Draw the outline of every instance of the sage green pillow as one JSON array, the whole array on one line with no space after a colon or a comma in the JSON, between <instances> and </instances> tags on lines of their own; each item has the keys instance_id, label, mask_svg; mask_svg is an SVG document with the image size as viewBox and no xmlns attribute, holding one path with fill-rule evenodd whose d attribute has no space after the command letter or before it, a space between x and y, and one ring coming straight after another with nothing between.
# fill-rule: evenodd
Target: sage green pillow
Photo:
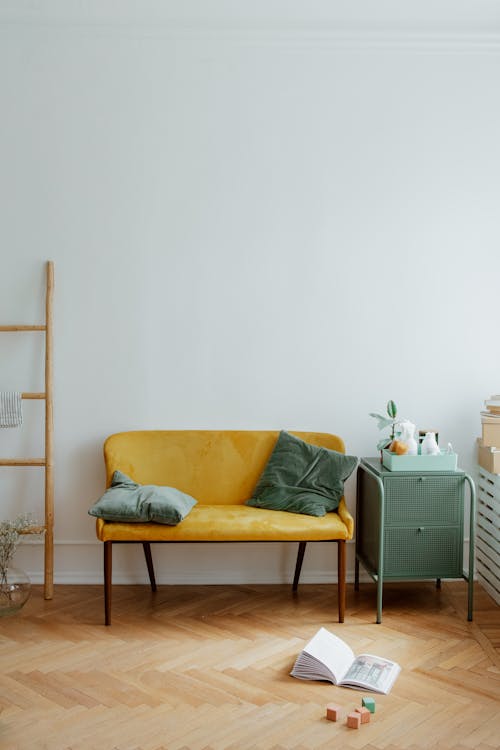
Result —
<instances>
[{"instance_id":1,"label":"sage green pillow","mask_svg":"<svg viewBox=\"0 0 500 750\"><path fill-rule=\"evenodd\" d=\"M336 510L344 493L344 481L349 477L356 466L358 459L333 450L309 444L285 431L281 431L273 451L250 500L245 503L250 506L274 510L278 510L323 517L327 512Z\"/></svg>"},{"instance_id":2,"label":"sage green pillow","mask_svg":"<svg viewBox=\"0 0 500 750\"><path fill-rule=\"evenodd\" d=\"M197 502L194 498L172 487L151 485L140 485L121 472L115 470L110 486L104 494L88 511L90 515L110 521L139 523L151 521L169 525L176 525L184 519Z\"/></svg>"}]
</instances>

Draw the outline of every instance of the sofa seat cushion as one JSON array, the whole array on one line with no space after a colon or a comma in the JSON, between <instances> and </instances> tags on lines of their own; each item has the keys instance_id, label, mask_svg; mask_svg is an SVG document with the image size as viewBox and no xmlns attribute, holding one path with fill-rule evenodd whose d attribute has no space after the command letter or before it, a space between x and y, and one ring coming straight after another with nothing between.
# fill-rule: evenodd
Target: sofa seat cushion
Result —
<instances>
[{"instance_id":1,"label":"sofa seat cushion","mask_svg":"<svg viewBox=\"0 0 500 750\"><path fill-rule=\"evenodd\" d=\"M178 542L273 541L301 541L346 540L352 538L352 528L350 524L350 515L346 513L345 522L341 519L345 508L342 501L339 513L331 512L322 517L308 516L281 511L273 511L241 505L196 505L185 519L178 526L168 526L152 523L131 523L108 522L101 519L97 519L97 536L102 541L131 541L144 542L165 541Z\"/></svg>"}]
</instances>

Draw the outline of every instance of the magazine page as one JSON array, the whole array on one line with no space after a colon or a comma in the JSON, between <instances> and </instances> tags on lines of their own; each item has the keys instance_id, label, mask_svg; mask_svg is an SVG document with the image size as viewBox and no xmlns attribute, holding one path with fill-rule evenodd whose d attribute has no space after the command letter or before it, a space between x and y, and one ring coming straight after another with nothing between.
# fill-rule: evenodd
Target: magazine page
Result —
<instances>
[{"instance_id":1,"label":"magazine page","mask_svg":"<svg viewBox=\"0 0 500 750\"><path fill-rule=\"evenodd\" d=\"M325 681L326 680L336 684L337 682L335 675L320 661L304 652L300 653L290 674L294 677L302 679Z\"/></svg>"},{"instance_id":2,"label":"magazine page","mask_svg":"<svg viewBox=\"0 0 500 750\"><path fill-rule=\"evenodd\" d=\"M315 666L319 661L334 678L332 681L337 685L349 668L354 658L354 653L346 643L339 638L328 631L324 627L320 629L307 644L301 653L313 658ZM322 679L330 679L325 673L325 669L322 670L323 675ZM319 679L316 677L309 677L309 679Z\"/></svg>"},{"instance_id":3,"label":"magazine page","mask_svg":"<svg viewBox=\"0 0 500 750\"><path fill-rule=\"evenodd\" d=\"M348 687L358 687L381 693L386 694L390 691L400 671L400 666L395 662L372 655L368 654L360 654L353 662L342 680L342 685Z\"/></svg>"}]
</instances>

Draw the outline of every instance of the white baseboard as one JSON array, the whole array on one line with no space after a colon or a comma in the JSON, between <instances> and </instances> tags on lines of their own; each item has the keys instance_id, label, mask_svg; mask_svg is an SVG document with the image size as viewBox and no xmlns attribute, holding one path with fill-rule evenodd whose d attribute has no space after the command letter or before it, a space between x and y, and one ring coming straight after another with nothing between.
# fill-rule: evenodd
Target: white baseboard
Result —
<instances>
[{"instance_id":1,"label":"white baseboard","mask_svg":"<svg viewBox=\"0 0 500 750\"><path fill-rule=\"evenodd\" d=\"M291 585L295 566L296 546L291 544L275 543L264 544L242 543L219 544L214 543L199 545L187 544L153 546L153 556L157 581L160 585L261 584ZM75 584L80 585L103 584L103 559L102 544L96 540L84 541L62 540L55 543L54 584ZM311 543L307 548L300 580L304 584L333 584L337 582L336 545ZM113 552L113 584L148 584L149 580L141 546L137 545L115 545ZM16 553L14 565L23 569L34 584L43 584L43 544L21 544ZM346 578L348 582L354 582L354 541L347 544L347 565ZM373 579L360 567L360 582L369 582ZM468 560L468 542L464 547L464 562Z\"/></svg>"},{"instance_id":2,"label":"white baseboard","mask_svg":"<svg viewBox=\"0 0 500 750\"><path fill-rule=\"evenodd\" d=\"M161 585L232 585L263 584L292 585L292 575L288 577L266 576L256 576L246 571L235 571L224 574L220 569L205 570L194 577L192 574L184 574L180 572L172 572L168 577L160 575L155 570L157 583ZM103 573L93 574L83 573L79 571L55 572L54 584L92 585L103 583ZM149 585L149 579L146 573L139 570L135 573L125 573L118 571L113 574L113 584L120 585ZM321 571L309 571L308 573L302 572L300 579L300 584L337 584L337 575ZM25 570L33 584L43 584L43 572ZM347 582L354 582L354 569L346 573ZM373 580L365 573L360 574L360 582L369 582Z\"/></svg>"}]
</instances>

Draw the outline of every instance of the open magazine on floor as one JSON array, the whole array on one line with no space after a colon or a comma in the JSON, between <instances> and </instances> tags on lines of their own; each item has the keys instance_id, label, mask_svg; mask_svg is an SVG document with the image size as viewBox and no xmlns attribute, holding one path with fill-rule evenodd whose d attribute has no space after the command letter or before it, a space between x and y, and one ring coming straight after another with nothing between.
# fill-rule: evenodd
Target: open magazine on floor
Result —
<instances>
[{"instance_id":1,"label":"open magazine on floor","mask_svg":"<svg viewBox=\"0 0 500 750\"><path fill-rule=\"evenodd\" d=\"M299 655L292 670L291 675L300 679L319 680L329 681L336 685L346 687L377 692L385 694L389 693L401 669L397 663L384 658L368 654L363 654L356 656L349 646L339 638L324 628L320 628Z\"/></svg>"}]
</instances>

